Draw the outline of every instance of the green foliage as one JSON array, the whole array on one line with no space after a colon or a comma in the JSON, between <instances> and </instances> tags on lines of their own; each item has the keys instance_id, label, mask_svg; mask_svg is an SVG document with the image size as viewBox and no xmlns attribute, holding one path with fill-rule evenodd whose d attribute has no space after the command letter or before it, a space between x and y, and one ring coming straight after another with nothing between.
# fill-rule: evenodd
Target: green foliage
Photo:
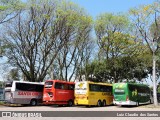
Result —
<instances>
[{"instance_id":1,"label":"green foliage","mask_svg":"<svg viewBox=\"0 0 160 120\"><path fill-rule=\"evenodd\" d=\"M145 64L145 59L141 59L136 56L131 56L133 57L127 56L122 56L124 57L110 58L111 59L100 61L102 62L96 61L93 62L89 65L88 65L86 69L88 73L88 75L93 75L97 80L101 81L105 82L103 81L111 80L115 82L120 81L124 79L131 80L131 79L135 79L140 81L144 78L147 78L148 76L149 71L147 69L146 62Z\"/></svg>"},{"instance_id":2,"label":"green foliage","mask_svg":"<svg viewBox=\"0 0 160 120\"><path fill-rule=\"evenodd\" d=\"M89 15L88 16L84 10L75 4L71 2L63 2L58 8L57 12L57 16L56 20L58 21L62 21L63 22L63 26L61 26L66 28L62 30L64 31L64 33L68 35L64 38L67 42L68 41L62 49L60 55L59 53L59 58L56 59L60 62L59 63L60 78L63 79L67 80L68 76L69 76L68 71L71 75L69 78L70 81L73 72L74 73L76 70L76 74L79 75L81 74L79 66L85 63L86 61L83 59L87 59L86 50L87 48L89 53L89 49L88 46L91 46L91 41L93 40L89 39L90 32L92 28L92 19Z\"/></svg>"},{"instance_id":3,"label":"green foliage","mask_svg":"<svg viewBox=\"0 0 160 120\"><path fill-rule=\"evenodd\" d=\"M6 103L4 101L0 101L0 105L4 105Z\"/></svg>"},{"instance_id":4,"label":"green foliage","mask_svg":"<svg viewBox=\"0 0 160 120\"><path fill-rule=\"evenodd\" d=\"M25 4L19 0L0 0L0 25L4 23L8 22L17 16L20 11L22 11L22 9L25 9ZM2 43L4 42L4 40L3 42L1 38L0 41L0 55L3 56L5 52L6 48L10 47L5 45L7 44Z\"/></svg>"},{"instance_id":5,"label":"green foliage","mask_svg":"<svg viewBox=\"0 0 160 120\"><path fill-rule=\"evenodd\" d=\"M129 23L130 23L128 19L125 15L120 15L122 14L115 15L111 13L106 13L99 16L98 17L95 23L95 27L96 35L98 39L99 49L99 55L100 59L107 58L107 59L113 57L121 56L122 54L126 54L127 51L130 54L129 51L128 51L130 47L130 52L133 51L132 46L133 44L136 45L134 41L134 37L130 36L127 32L128 31Z\"/></svg>"},{"instance_id":6,"label":"green foliage","mask_svg":"<svg viewBox=\"0 0 160 120\"><path fill-rule=\"evenodd\" d=\"M11 69L11 71L9 73L8 78L12 80L19 80L20 78L18 69Z\"/></svg>"},{"instance_id":7,"label":"green foliage","mask_svg":"<svg viewBox=\"0 0 160 120\"><path fill-rule=\"evenodd\" d=\"M138 37L142 38L142 42L147 45L150 50L151 53L153 49L153 43L152 45L153 40L155 43L154 48L155 50L153 51L157 51L159 46L157 43L158 43L160 38L159 36L159 32L158 32L160 28L159 25L159 16L160 14L159 9L160 5L158 1L148 5L143 5L133 9L129 9L131 10L129 11L132 18L132 20L135 26L137 31L139 31L140 36Z\"/></svg>"},{"instance_id":8,"label":"green foliage","mask_svg":"<svg viewBox=\"0 0 160 120\"><path fill-rule=\"evenodd\" d=\"M4 82L2 81L0 81L0 88L4 88Z\"/></svg>"},{"instance_id":9,"label":"green foliage","mask_svg":"<svg viewBox=\"0 0 160 120\"><path fill-rule=\"evenodd\" d=\"M148 50L144 44L143 46L143 43L139 41L137 43L136 38L136 37L130 34L128 30L132 27L129 20L127 16L120 14L115 15L111 13L106 13L99 16L98 17L95 23L95 27L96 33L98 39L99 49L98 58L100 61L96 64L92 63L95 65L94 69L92 73L98 79L104 81L108 79L113 81L116 82L120 80L125 79L129 80L135 78L133 79L141 80L147 77L147 72L148 72L146 64L147 63L145 57L144 60L141 56L145 54Z\"/></svg>"},{"instance_id":10,"label":"green foliage","mask_svg":"<svg viewBox=\"0 0 160 120\"><path fill-rule=\"evenodd\" d=\"M113 32L117 30L122 30L127 28L129 24L129 20L128 19L125 15L121 14L115 15L112 13L106 13L102 14L98 16L96 21L95 22L95 29L98 35L99 34L104 36L108 31L109 31Z\"/></svg>"},{"instance_id":11,"label":"green foliage","mask_svg":"<svg viewBox=\"0 0 160 120\"><path fill-rule=\"evenodd\" d=\"M11 17L13 13L14 14L16 12L25 8L25 3L24 3L20 0L0 0L0 11L1 17L3 17L7 15L8 13Z\"/></svg>"},{"instance_id":12,"label":"green foliage","mask_svg":"<svg viewBox=\"0 0 160 120\"><path fill-rule=\"evenodd\" d=\"M56 17L57 22L58 20L62 21L62 19L65 23L67 27L77 28L77 26L79 31L80 31L84 29L89 25L92 23L92 18L90 16L86 15L84 10L78 6L78 5L71 2L61 2L63 3L59 5L56 12L57 18Z\"/></svg>"}]
</instances>

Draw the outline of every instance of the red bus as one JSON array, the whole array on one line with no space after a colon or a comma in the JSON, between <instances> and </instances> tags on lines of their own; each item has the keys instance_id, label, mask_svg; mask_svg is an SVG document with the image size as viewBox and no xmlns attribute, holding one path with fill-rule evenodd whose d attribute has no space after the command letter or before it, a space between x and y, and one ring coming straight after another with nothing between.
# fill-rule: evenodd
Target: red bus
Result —
<instances>
[{"instance_id":1,"label":"red bus","mask_svg":"<svg viewBox=\"0 0 160 120\"><path fill-rule=\"evenodd\" d=\"M60 80L47 80L45 83L44 87L43 96L43 103L46 104L50 104L65 105L72 106L74 102L74 89L75 83L73 82L68 82Z\"/></svg>"}]
</instances>

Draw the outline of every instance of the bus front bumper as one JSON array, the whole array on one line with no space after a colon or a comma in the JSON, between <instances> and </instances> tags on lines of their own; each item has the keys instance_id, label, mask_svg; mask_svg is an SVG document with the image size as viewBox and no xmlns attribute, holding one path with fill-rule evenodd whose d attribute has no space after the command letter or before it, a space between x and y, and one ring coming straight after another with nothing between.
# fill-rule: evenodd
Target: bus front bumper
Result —
<instances>
[{"instance_id":1,"label":"bus front bumper","mask_svg":"<svg viewBox=\"0 0 160 120\"><path fill-rule=\"evenodd\" d=\"M3 100L6 102L4 103L7 103L11 104L15 103L16 100L12 98L12 99Z\"/></svg>"},{"instance_id":2,"label":"bus front bumper","mask_svg":"<svg viewBox=\"0 0 160 120\"><path fill-rule=\"evenodd\" d=\"M77 99L79 100L74 100L75 105L89 105L89 100L85 99Z\"/></svg>"},{"instance_id":3,"label":"bus front bumper","mask_svg":"<svg viewBox=\"0 0 160 120\"><path fill-rule=\"evenodd\" d=\"M136 102L130 101L131 100L127 101L113 101L113 104L118 105L136 105Z\"/></svg>"}]
</instances>

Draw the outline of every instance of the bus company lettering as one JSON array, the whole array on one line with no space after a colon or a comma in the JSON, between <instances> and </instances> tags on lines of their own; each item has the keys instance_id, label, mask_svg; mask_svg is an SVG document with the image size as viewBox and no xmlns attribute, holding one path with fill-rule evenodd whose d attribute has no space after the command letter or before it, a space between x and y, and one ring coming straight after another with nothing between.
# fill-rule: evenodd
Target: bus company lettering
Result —
<instances>
[{"instance_id":1,"label":"bus company lettering","mask_svg":"<svg viewBox=\"0 0 160 120\"><path fill-rule=\"evenodd\" d=\"M75 88L75 90L87 90L87 88Z\"/></svg>"},{"instance_id":2,"label":"bus company lettering","mask_svg":"<svg viewBox=\"0 0 160 120\"><path fill-rule=\"evenodd\" d=\"M106 93L102 93L102 95L113 95L109 92L104 92Z\"/></svg>"},{"instance_id":3,"label":"bus company lettering","mask_svg":"<svg viewBox=\"0 0 160 120\"><path fill-rule=\"evenodd\" d=\"M149 96L149 93L138 93L139 96Z\"/></svg>"},{"instance_id":4,"label":"bus company lettering","mask_svg":"<svg viewBox=\"0 0 160 120\"><path fill-rule=\"evenodd\" d=\"M40 94L37 92L29 92L19 91L18 94L19 95L32 96L36 96Z\"/></svg>"}]
</instances>

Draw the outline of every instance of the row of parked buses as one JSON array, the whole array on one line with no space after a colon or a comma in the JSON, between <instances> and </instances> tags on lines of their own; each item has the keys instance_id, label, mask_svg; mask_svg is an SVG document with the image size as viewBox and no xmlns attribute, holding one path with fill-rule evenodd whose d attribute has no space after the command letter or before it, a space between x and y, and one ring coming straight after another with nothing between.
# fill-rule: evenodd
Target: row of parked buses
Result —
<instances>
[{"instance_id":1,"label":"row of parked buses","mask_svg":"<svg viewBox=\"0 0 160 120\"><path fill-rule=\"evenodd\" d=\"M78 105L93 106L91 105L98 106L104 106L113 104L118 105L137 105L141 104L152 103L152 96L149 88L147 85L131 83L117 83L113 84L101 83L97 83L88 81L78 82L69 82L58 80L48 80L44 83L26 82L18 81L14 81L6 83L5 90L5 100L7 103L18 104L23 104L21 105L29 104L33 106L37 105L38 103L42 103L46 105L50 104L65 105L72 106L73 104Z\"/></svg>"}]
</instances>

